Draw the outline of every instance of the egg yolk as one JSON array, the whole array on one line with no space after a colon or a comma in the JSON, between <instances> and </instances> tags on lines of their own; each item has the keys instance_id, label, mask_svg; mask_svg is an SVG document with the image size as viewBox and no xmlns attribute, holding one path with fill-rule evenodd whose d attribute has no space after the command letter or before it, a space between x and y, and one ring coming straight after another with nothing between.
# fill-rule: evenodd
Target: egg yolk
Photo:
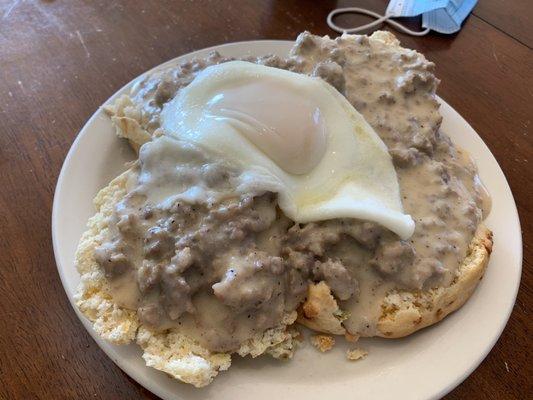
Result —
<instances>
[{"instance_id":1,"label":"egg yolk","mask_svg":"<svg viewBox=\"0 0 533 400\"><path fill-rule=\"evenodd\" d=\"M212 97L207 104L207 117L225 121L263 152L281 168L290 174L299 175L308 173L320 162L326 150L326 123L319 107L297 90L292 90L278 80L264 78L260 80L244 82L236 86L223 88Z\"/></svg>"}]
</instances>

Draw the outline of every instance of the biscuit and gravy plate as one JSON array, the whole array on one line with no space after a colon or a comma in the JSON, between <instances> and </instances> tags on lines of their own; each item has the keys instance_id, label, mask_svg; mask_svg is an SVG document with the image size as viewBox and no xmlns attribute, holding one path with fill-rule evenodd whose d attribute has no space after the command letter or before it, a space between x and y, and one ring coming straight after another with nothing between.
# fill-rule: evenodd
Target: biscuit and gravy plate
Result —
<instances>
[{"instance_id":1,"label":"biscuit and gravy plate","mask_svg":"<svg viewBox=\"0 0 533 400\"><path fill-rule=\"evenodd\" d=\"M439 398L457 385L481 362L502 332L515 300L521 273L521 237L516 207L504 175L488 149L470 126L435 93L439 82L434 73L434 64L417 52L403 48L391 33L377 32L370 36L346 35L334 40L302 33L295 42L265 41L228 44L185 55L149 71L120 90L95 113L80 133L67 156L56 189L52 221L55 256L63 285L82 322L103 350L129 375L163 399L233 398L243 393L254 393L254 398L316 398L349 396L356 398Z\"/></svg>"}]
</instances>

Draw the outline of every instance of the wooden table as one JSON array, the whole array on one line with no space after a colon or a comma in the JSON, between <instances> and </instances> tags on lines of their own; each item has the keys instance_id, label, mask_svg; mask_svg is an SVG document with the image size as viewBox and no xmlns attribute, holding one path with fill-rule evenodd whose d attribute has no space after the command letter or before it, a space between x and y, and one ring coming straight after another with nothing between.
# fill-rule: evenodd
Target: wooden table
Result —
<instances>
[{"instance_id":1,"label":"wooden table","mask_svg":"<svg viewBox=\"0 0 533 400\"><path fill-rule=\"evenodd\" d=\"M8 1L0 0L0 317L0 399L134 398L155 398L124 374L95 344L73 312L59 280L52 250L50 219L55 184L65 156L78 131L99 105L124 84L144 71L178 55L209 46L227 42L258 39L293 39L299 32L307 29L317 34L336 35L325 24L326 14L337 5L335 1L241 1L185 2L109 1ZM533 241L533 178L533 143L531 136L533 113L533 21L530 0L481 0L459 34L451 36L431 34L421 39L399 35L404 46L419 50L436 63L438 76L443 80L438 92L472 124L496 156L510 183L520 212L524 243L524 269L521 287L512 316L501 338L481 366L446 399L523 399L531 392L530 331L531 324ZM365 5L378 11L383 11L387 2L355 1L337 2L341 5ZM362 21L354 17L346 17L339 22ZM505 244L505 238L496 238L497 245Z\"/></svg>"}]
</instances>

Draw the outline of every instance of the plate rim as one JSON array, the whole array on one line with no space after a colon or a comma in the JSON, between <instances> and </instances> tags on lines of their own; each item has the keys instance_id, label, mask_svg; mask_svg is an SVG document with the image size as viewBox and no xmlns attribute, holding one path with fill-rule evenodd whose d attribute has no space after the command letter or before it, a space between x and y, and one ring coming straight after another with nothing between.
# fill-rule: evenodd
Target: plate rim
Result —
<instances>
[{"instance_id":1,"label":"plate rim","mask_svg":"<svg viewBox=\"0 0 533 400\"><path fill-rule=\"evenodd\" d=\"M151 385L149 380L138 374L126 361L113 357L109 343L99 337L94 330L89 320L82 315L75 304L72 293L67 290L66 278L61 265L59 253L58 232L57 233L60 196L68 167L82 139L90 130L88 129L100 115L99 112L103 106L109 104L124 91L133 85L144 76L179 61L184 58L190 59L211 51L218 51L222 52L226 49L235 46L253 47L259 44L266 45L291 46L295 42L291 40L272 40L264 39L223 43L185 53L155 66L136 77L117 90L104 102L99 106L79 131L71 145L62 165L54 191L51 219L52 242L56 266L66 295L79 320L101 350L125 373L132 379L145 388L163 399L167 398L168 393ZM459 113L437 94L437 98L441 104L451 109L468 129L472 130L482 143L484 153L491 157L502 175L514 206L511 211L517 222L519 245L519 276L514 289L512 305L508 308L507 313L499 329L492 339L490 345L485 347L474 362L463 373L458 375L445 386L429 395L426 399L437 399L445 395L458 386L480 365L490 352L500 337L508 322L514 307L521 281L523 264L523 241L519 216L514 197L506 177L501 167L483 139Z\"/></svg>"}]
</instances>

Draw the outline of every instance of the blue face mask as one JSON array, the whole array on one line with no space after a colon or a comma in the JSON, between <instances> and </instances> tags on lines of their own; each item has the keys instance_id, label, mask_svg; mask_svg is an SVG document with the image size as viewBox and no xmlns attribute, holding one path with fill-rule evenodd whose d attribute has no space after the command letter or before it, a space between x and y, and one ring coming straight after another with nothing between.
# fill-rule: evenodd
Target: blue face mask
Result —
<instances>
[{"instance_id":1,"label":"blue face mask","mask_svg":"<svg viewBox=\"0 0 533 400\"><path fill-rule=\"evenodd\" d=\"M329 26L334 30L341 33L354 33L372 28L386 22L405 33L417 36L421 36L426 34L431 30L446 34L450 34L459 31L464 20L472 10L476 4L478 0L391 0L387 8L385 15L381 15L372 11L356 7L340 8L332 11L328 16L327 21ZM333 16L345 13L355 13L366 14L377 19L371 23L350 29L345 29L338 26L333 22ZM391 19L395 17L412 17L422 15L422 25L425 29L421 31L413 31Z\"/></svg>"}]
</instances>

